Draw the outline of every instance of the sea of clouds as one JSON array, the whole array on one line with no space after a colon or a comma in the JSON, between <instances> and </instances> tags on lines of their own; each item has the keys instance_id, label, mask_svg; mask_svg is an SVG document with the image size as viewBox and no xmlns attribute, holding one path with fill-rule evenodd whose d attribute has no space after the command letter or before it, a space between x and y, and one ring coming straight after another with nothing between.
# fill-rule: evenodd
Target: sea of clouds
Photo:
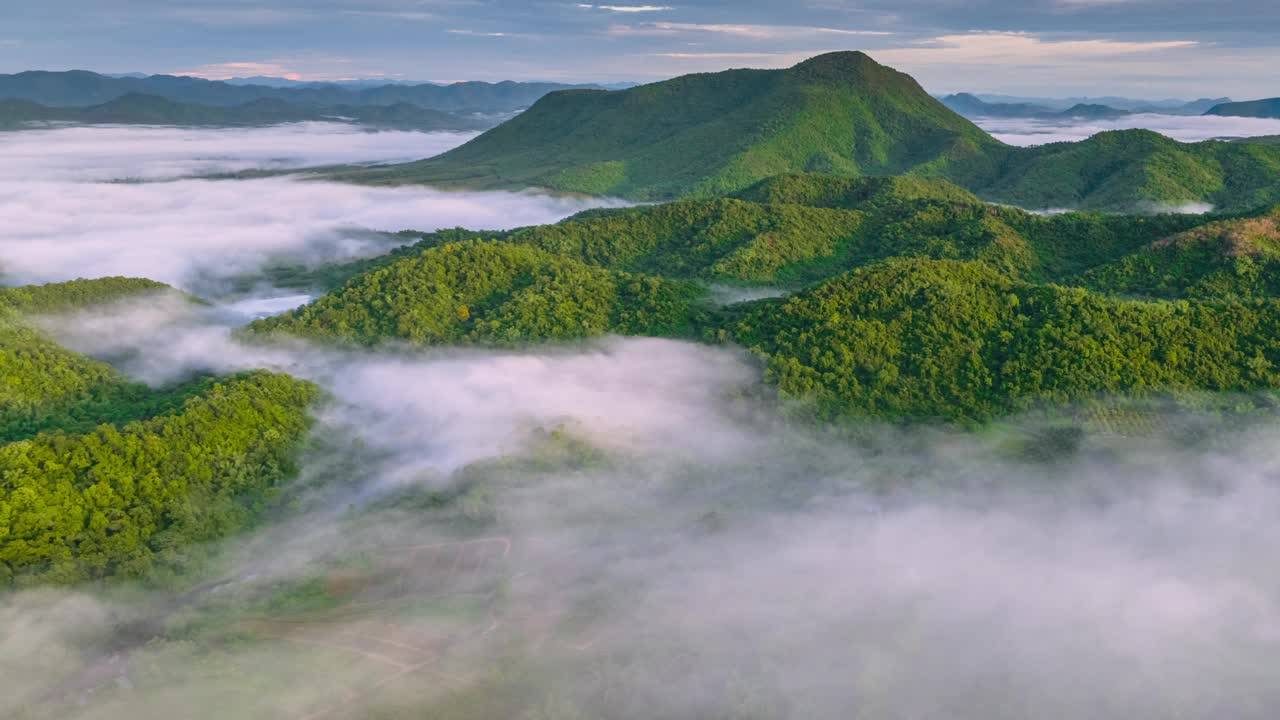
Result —
<instances>
[{"instance_id":1,"label":"sea of clouds","mask_svg":"<svg viewBox=\"0 0 1280 720\"><path fill-rule=\"evenodd\" d=\"M1083 140L1099 132L1127 129L1149 129L1184 142L1193 142L1219 138L1232 138L1280 135L1280 119L1209 116L1184 116L1153 114L1135 114L1111 120L1057 118L1051 119L1029 118L975 118L974 122L989 133L1005 143L1021 146Z\"/></svg>"},{"instance_id":2,"label":"sea of clouds","mask_svg":"<svg viewBox=\"0 0 1280 720\"><path fill-rule=\"evenodd\" d=\"M1280 576L1269 557L1280 538L1280 445L1274 423L1258 422L1223 435L1178 433L1183 416L1157 417L1170 431L1148 438L1096 437L1052 460L1030 460L1012 449L1042 422L1027 417L986 433L863 425L849 434L786 418L761 382L760 363L744 350L663 340L608 338L586 344L505 350L390 347L363 351L245 340L235 329L273 304L194 306L170 296L41 321L47 331L71 348L108 359L139 380L163 385L195 372L268 368L311 380L326 390L313 442L300 459L302 497L277 521L214 550L213 581L193 589L32 590L0 597L0 715L40 719L415 717L568 720L576 718L1100 718L1270 719L1280 702ZM180 281L195 271L245 267L281 251L315 261L330 257L343 229L521 224L574 211L582 202L511 193L450 195L423 189L371 189L288 181L178 181L126 186L56 175L44 179L76 200L6 184L0 210L26 226L0 222L0 260L10 272L52 279L120 273ZM268 603L283 588L310 581L345 587L332 562L350 556L376 569L360 580L374 594L348 606L287 611ZM377 575L378 558L402 547L420 548L415 571ZM299 142L295 162L309 165L349 133L315 129L315 157ZM412 489L455 497L446 505L385 502ZM118 159L103 150L95 164L125 171L133 161L124 142ZM556 432L597 453L557 455ZM141 193L99 201L117 188ZM480 540L465 552L449 541Z\"/></svg>"},{"instance_id":3,"label":"sea of clouds","mask_svg":"<svg viewBox=\"0 0 1280 720\"><path fill-rule=\"evenodd\" d=\"M209 180L191 176L243 170L409 160L438 154L467 140L471 136L451 133L367 132L342 124L309 123L260 129L194 129L119 127L76 127L0 133L0 265L0 282L19 284L116 275L141 276L199 292L215 291L209 280L248 274L270 261L316 263L385 252L390 241L367 231L431 230L459 226L477 229L500 229L552 222L589 207L618 203L512 192L446 192L423 187L375 188L280 177L246 180Z\"/></svg>"}]
</instances>

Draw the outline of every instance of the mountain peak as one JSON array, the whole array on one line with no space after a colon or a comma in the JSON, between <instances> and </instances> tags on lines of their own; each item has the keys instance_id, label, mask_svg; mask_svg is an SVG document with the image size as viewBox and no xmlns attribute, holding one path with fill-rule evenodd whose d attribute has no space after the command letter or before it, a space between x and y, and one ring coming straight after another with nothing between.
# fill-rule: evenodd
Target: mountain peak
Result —
<instances>
[{"instance_id":1,"label":"mountain peak","mask_svg":"<svg viewBox=\"0 0 1280 720\"><path fill-rule=\"evenodd\" d=\"M867 54L860 51L841 51L827 53L810 58L790 68L791 73L815 79L839 81L881 72L893 72L888 68L879 64Z\"/></svg>"}]
</instances>

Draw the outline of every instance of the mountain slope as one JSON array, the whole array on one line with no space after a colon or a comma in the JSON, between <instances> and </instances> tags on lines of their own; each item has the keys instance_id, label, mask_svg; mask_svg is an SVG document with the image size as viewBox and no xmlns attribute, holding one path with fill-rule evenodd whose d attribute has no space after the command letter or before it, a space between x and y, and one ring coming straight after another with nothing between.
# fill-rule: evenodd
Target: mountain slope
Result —
<instances>
[{"instance_id":1,"label":"mountain slope","mask_svg":"<svg viewBox=\"0 0 1280 720\"><path fill-rule=\"evenodd\" d=\"M1205 115L1250 117L1263 118L1280 118L1280 98L1225 103L1216 105L1206 111Z\"/></svg>"},{"instance_id":2,"label":"mountain slope","mask_svg":"<svg viewBox=\"0 0 1280 720\"><path fill-rule=\"evenodd\" d=\"M569 91L550 94L521 115L462 146L436 158L382 170L357 171L343 177L369 183L428 183L474 187L546 187L563 191L616 195L645 200L730 193L781 172L814 171L850 175L900 174L943 158L963 158L999 144L965 119L944 108L908 76L878 64L860 52L824 54L786 70L739 70L687 76L621 91Z\"/></svg>"},{"instance_id":3,"label":"mountain slope","mask_svg":"<svg viewBox=\"0 0 1280 720\"><path fill-rule=\"evenodd\" d=\"M1096 394L1137 394L1190 390L1243 391L1280 386L1280 350L1275 329L1280 319L1280 301L1232 302L1140 302L1109 299L1083 290L1013 281L984 263L911 259L889 261L851 272L788 299L760 302L748 307L727 329L730 335L768 360L768 376L786 395L810 402L821 415L871 414L890 418L939 418L978 422L1037 404L1078 401Z\"/></svg>"},{"instance_id":4,"label":"mountain slope","mask_svg":"<svg viewBox=\"0 0 1280 720\"><path fill-rule=\"evenodd\" d=\"M860 52L843 52L818 56L787 70L738 70L688 76L622 91L568 91L549 94L528 111L444 155L406 164L331 172L333 179L369 184L423 184L476 189L519 189L531 187L649 201L732 194L773 175L815 172L848 176L908 174L947 179L987 199L1034 209L1060 208L1152 213L1205 203L1221 209L1248 210L1280 201L1280 148L1250 143L1182 143L1146 130L1104 132L1084 141L1023 148L1004 145L924 92L911 77L880 65ZM1077 106L1064 112L1107 115L1105 107Z\"/></svg>"},{"instance_id":5,"label":"mountain slope","mask_svg":"<svg viewBox=\"0 0 1280 720\"><path fill-rule=\"evenodd\" d=\"M1208 204L1219 210L1248 210L1280 202L1280 148L1263 144L1218 142L1182 143L1146 129L1102 132L1083 141L1058 143L1023 148L1003 147L988 150L983 161L949 164L935 171L987 199L1033 209L1061 208L1132 212L1173 212L1186 205Z\"/></svg>"},{"instance_id":6,"label":"mountain slope","mask_svg":"<svg viewBox=\"0 0 1280 720\"><path fill-rule=\"evenodd\" d=\"M1235 298L1280 297L1280 206L1265 214L1255 217L1213 222L1160 240L1138 252L1084 273L1074 282L1089 287L1100 288L1112 293L1159 298L1197 297L1202 298Z\"/></svg>"},{"instance_id":7,"label":"mountain slope","mask_svg":"<svg viewBox=\"0 0 1280 720\"><path fill-rule=\"evenodd\" d=\"M526 246L475 241L437 246L352 279L342 287L305 306L279 316L256 321L249 328L256 333L293 333L305 336L370 345L397 338L417 344L475 343L490 344L553 340L571 340L608 333L640 335L687 335L689 322L703 291L688 283L609 270Z\"/></svg>"}]
</instances>

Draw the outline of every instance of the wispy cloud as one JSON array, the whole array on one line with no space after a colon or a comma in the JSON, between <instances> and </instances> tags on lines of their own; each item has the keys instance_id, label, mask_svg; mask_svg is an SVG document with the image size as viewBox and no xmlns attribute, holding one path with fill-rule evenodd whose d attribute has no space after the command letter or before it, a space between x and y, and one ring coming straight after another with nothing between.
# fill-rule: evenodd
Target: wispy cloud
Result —
<instances>
[{"instance_id":1,"label":"wispy cloud","mask_svg":"<svg viewBox=\"0 0 1280 720\"><path fill-rule=\"evenodd\" d=\"M274 77L298 81L335 81L355 79L357 77L349 72L336 71L302 70L298 69L299 64L306 64L314 67L333 66L339 68L352 62L346 58L327 57L307 60L274 59L259 61L234 61L207 64L168 73L176 76L197 77L213 80L224 80L238 77L259 76ZM367 73L363 76L378 76L384 73Z\"/></svg>"},{"instance_id":2,"label":"wispy cloud","mask_svg":"<svg viewBox=\"0 0 1280 720\"><path fill-rule=\"evenodd\" d=\"M599 5L579 3L578 8L601 10L619 13L639 13L669 11L675 9L671 6L653 5Z\"/></svg>"},{"instance_id":3,"label":"wispy cloud","mask_svg":"<svg viewBox=\"0 0 1280 720\"><path fill-rule=\"evenodd\" d=\"M536 37L535 35L523 33L516 33L500 31L480 31L465 29L449 29L444 32L455 35L478 37L503 38L525 38Z\"/></svg>"},{"instance_id":4,"label":"wispy cloud","mask_svg":"<svg viewBox=\"0 0 1280 720\"><path fill-rule=\"evenodd\" d=\"M896 48L877 51L876 56L883 62L913 62L991 64L1053 64L1073 60L1091 60L1193 48L1201 43L1193 40L1145 41L1124 41L1108 39L1079 39L1051 40L1027 33L1005 32L976 32L973 33L945 35L915 43L915 47Z\"/></svg>"},{"instance_id":5,"label":"wispy cloud","mask_svg":"<svg viewBox=\"0 0 1280 720\"><path fill-rule=\"evenodd\" d=\"M890 32L806 26L744 24L708 24L661 22L654 22L635 25L615 25L606 30L608 34L617 36L636 35L673 36L683 34L709 34L756 40L779 40L809 38L825 36L882 36L893 35Z\"/></svg>"},{"instance_id":6,"label":"wispy cloud","mask_svg":"<svg viewBox=\"0 0 1280 720\"><path fill-rule=\"evenodd\" d=\"M438 15L430 12L418 11L361 10L343 10L342 14L350 16L362 16L378 18L384 18L401 20L424 21L440 19Z\"/></svg>"}]
</instances>

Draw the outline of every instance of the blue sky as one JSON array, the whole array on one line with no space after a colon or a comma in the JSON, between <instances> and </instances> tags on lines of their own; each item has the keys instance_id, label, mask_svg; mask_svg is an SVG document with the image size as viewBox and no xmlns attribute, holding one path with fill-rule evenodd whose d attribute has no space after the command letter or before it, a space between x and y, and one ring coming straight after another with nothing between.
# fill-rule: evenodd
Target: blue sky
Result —
<instances>
[{"instance_id":1,"label":"blue sky","mask_svg":"<svg viewBox=\"0 0 1280 720\"><path fill-rule=\"evenodd\" d=\"M274 75L317 80L372 77L441 81L466 80L642 81L731 67L783 67L825 50L860 49L917 77L931 92L974 91L1038 95L1119 94L1141 97L1233 96L1239 99L1280 95L1280 0L787 0L604 0L604 4L545 0L6 0L0 27L0 73L36 68L187 73L211 77Z\"/></svg>"}]
</instances>

